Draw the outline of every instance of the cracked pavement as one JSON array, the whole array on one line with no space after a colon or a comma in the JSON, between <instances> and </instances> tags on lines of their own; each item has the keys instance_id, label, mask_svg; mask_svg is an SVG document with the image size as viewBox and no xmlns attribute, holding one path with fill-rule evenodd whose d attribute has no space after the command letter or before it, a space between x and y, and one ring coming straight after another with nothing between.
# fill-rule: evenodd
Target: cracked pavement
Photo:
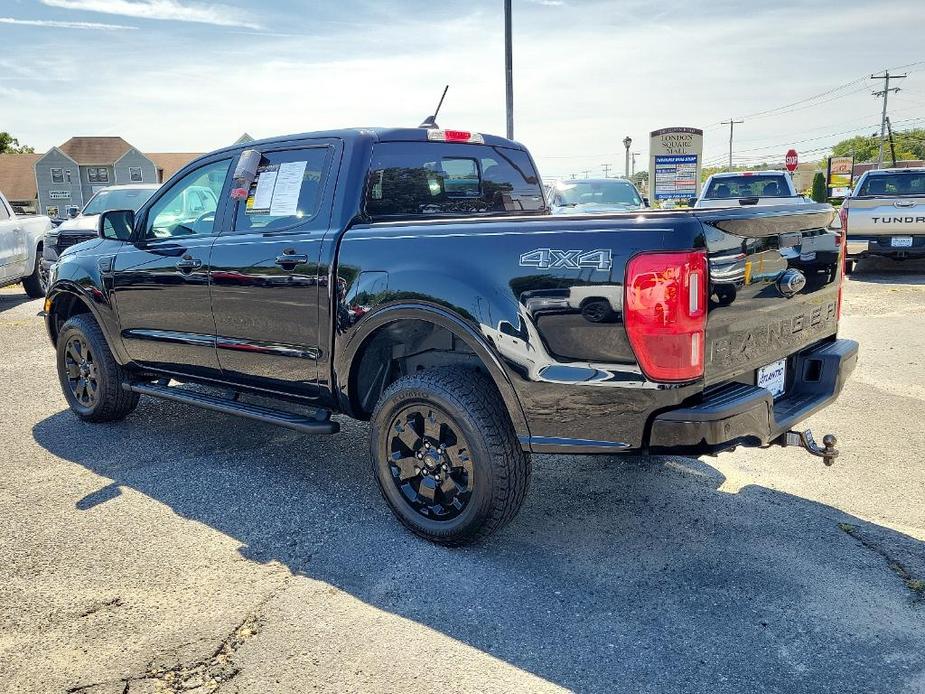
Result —
<instances>
[{"instance_id":1,"label":"cracked pavement","mask_svg":"<svg viewBox=\"0 0 925 694\"><path fill-rule=\"evenodd\" d=\"M536 456L532 490L518 518L484 545L455 550L432 546L405 533L386 510L366 466L366 425L344 420L344 434L315 438L172 403L145 400L124 423L85 425L67 413L38 309L17 287L0 290L0 424L0 509L5 520L0 529L0 692L115 694L147 692L398 692L403 691L854 692L925 692L925 360L925 264L862 263L847 285L841 334L861 341L861 361L840 402L810 420L816 436L836 432L842 455L832 469L796 449L744 450L713 458Z\"/></svg>"}]
</instances>

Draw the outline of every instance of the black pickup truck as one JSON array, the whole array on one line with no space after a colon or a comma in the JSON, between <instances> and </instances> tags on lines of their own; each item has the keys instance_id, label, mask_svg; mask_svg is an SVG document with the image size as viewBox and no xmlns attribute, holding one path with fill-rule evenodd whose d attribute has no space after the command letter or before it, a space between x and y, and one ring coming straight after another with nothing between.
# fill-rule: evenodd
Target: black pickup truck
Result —
<instances>
[{"instance_id":1,"label":"black pickup truck","mask_svg":"<svg viewBox=\"0 0 925 694\"><path fill-rule=\"evenodd\" d=\"M99 238L66 249L52 269L44 310L65 398L79 418L95 422L122 419L145 394L269 422L312 434L335 434L339 426L332 412L371 422L370 458L375 478L396 517L418 535L456 545L486 535L514 517L528 490L532 453L716 452L740 446L801 445L830 463L837 453L829 436L824 449L790 428L834 400L857 362L857 343L837 338L845 240L829 227L834 211L826 205L645 212L584 216L549 216L533 160L519 143L465 131L423 129L345 129L278 138L219 150L186 166L137 211L110 211L101 216Z\"/></svg>"}]
</instances>

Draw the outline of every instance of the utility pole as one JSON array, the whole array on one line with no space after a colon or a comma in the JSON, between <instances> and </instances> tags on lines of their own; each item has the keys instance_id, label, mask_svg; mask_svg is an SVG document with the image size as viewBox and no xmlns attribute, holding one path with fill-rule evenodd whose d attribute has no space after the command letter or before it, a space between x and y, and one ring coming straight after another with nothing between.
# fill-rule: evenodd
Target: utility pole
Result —
<instances>
[{"instance_id":1,"label":"utility pole","mask_svg":"<svg viewBox=\"0 0 925 694\"><path fill-rule=\"evenodd\" d=\"M602 164L601 165L604 173L604 177L607 178L609 177L609 170L611 166L610 164L606 163Z\"/></svg>"},{"instance_id":2,"label":"utility pole","mask_svg":"<svg viewBox=\"0 0 925 694\"><path fill-rule=\"evenodd\" d=\"M512 17L511 0L505 0L504 5L505 31L505 67L506 89L506 135L508 139L513 139L514 135L513 114L513 79L512 56Z\"/></svg>"},{"instance_id":3,"label":"utility pole","mask_svg":"<svg viewBox=\"0 0 925 694\"><path fill-rule=\"evenodd\" d=\"M584 174L584 178L588 178L591 171L589 170L583 170L582 173Z\"/></svg>"},{"instance_id":4,"label":"utility pole","mask_svg":"<svg viewBox=\"0 0 925 694\"><path fill-rule=\"evenodd\" d=\"M631 177L635 175L635 164L636 158L641 153L637 152L632 152L631 155Z\"/></svg>"},{"instance_id":5,"label":"utility pole","mask_svg":"<svg viewBox=\"0 0 925 694\"><path fill-rule=\"evenodd\" d=\"M726 122L721 122L721 125L730 125L729 148L729 167L731 171L733 164L733 143L734 125L744 123L743 119L737 121L730 117L730 121Z\"/></svg>"},{"instance_id":6,"label":"utility pole","mask_svg":"<svg viewBox=\"0 0 925 694\"><path fill-rule=\"evenodd\" d=\"M886 121L887 131L889 139L891 155L892 162L892 166L894 169L897 165L896 153L894 140L893 133L890 120L887 115Z\"/></svg>"},{"instance_id":7,"label":"utility pole","mask_svg":"<svg viewBox=\"0 0 925 694\"><path fill-rule=\"evenodd\" d=\"M626 151L625 156L625 177L628 178L629 177L630 159L630 149L632 142L632 137L626 136L623 141L624 146Z\"/></svg>"},{"instance_id":8,"label":"utility pole","mask_svg":"<svg viewBox=\"0 0 925 694\"><path fill-rule=\"evenodd\" d=\"M884 86L883 90L875 91L871 93L877 97L883 96L883 102L881 126L880 140L877 169L882 168L884 152L884 142L886 133L887 119L887 100L889 92L897 92L901 90L897 87L890 88L890 79L901 79L906 77L906 74L898 75L891 75L887 70L881 75L871 75L871 79L876 80L884 79Z\"/></svg>"}]
</instances>

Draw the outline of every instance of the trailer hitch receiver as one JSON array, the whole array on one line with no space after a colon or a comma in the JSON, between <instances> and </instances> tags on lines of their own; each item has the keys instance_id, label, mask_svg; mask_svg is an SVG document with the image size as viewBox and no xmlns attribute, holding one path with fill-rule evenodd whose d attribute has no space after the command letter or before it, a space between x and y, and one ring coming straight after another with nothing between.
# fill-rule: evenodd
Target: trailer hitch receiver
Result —
<instances>
[{"instance_id":1,"label":"trailer hitch receiver","mask_svg":"<svg viewBox=\"0 0 925 694\"><path fill-rule=\"evenodd\" d=\"M832 434L826 434L823 438L823 445L821 448L815 441L811 430L806 430L802 432L790 431L785 433L778 439L778 443L783 446L798 446L803 448L809 453L814 456L821 457L825 466L830 466L834 464L835 460L838 456L839 452L835 447L837 443L836 437Z\"/></svg>"}]
</instances>

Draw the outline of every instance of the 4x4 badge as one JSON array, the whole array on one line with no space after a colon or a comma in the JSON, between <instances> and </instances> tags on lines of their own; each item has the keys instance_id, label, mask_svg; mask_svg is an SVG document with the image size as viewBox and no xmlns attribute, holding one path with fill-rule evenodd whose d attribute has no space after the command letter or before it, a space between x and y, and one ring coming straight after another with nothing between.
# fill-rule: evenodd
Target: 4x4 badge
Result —
<instances>
[{"instance_id":1,"label":"4x4 badge","mask_svg":"<svg viewBox=\"0 0 925 694\"><path fill-rule=\"evenodd\" d=\"M591 268L601 270L610 270L612 266L612 253L610 249L598 249L587 251L579 249L567 250L540 248L525 253L520 256L519 265L525 267L535 267L541 269L572 269Z\"/></svg>"}]
</instances>

